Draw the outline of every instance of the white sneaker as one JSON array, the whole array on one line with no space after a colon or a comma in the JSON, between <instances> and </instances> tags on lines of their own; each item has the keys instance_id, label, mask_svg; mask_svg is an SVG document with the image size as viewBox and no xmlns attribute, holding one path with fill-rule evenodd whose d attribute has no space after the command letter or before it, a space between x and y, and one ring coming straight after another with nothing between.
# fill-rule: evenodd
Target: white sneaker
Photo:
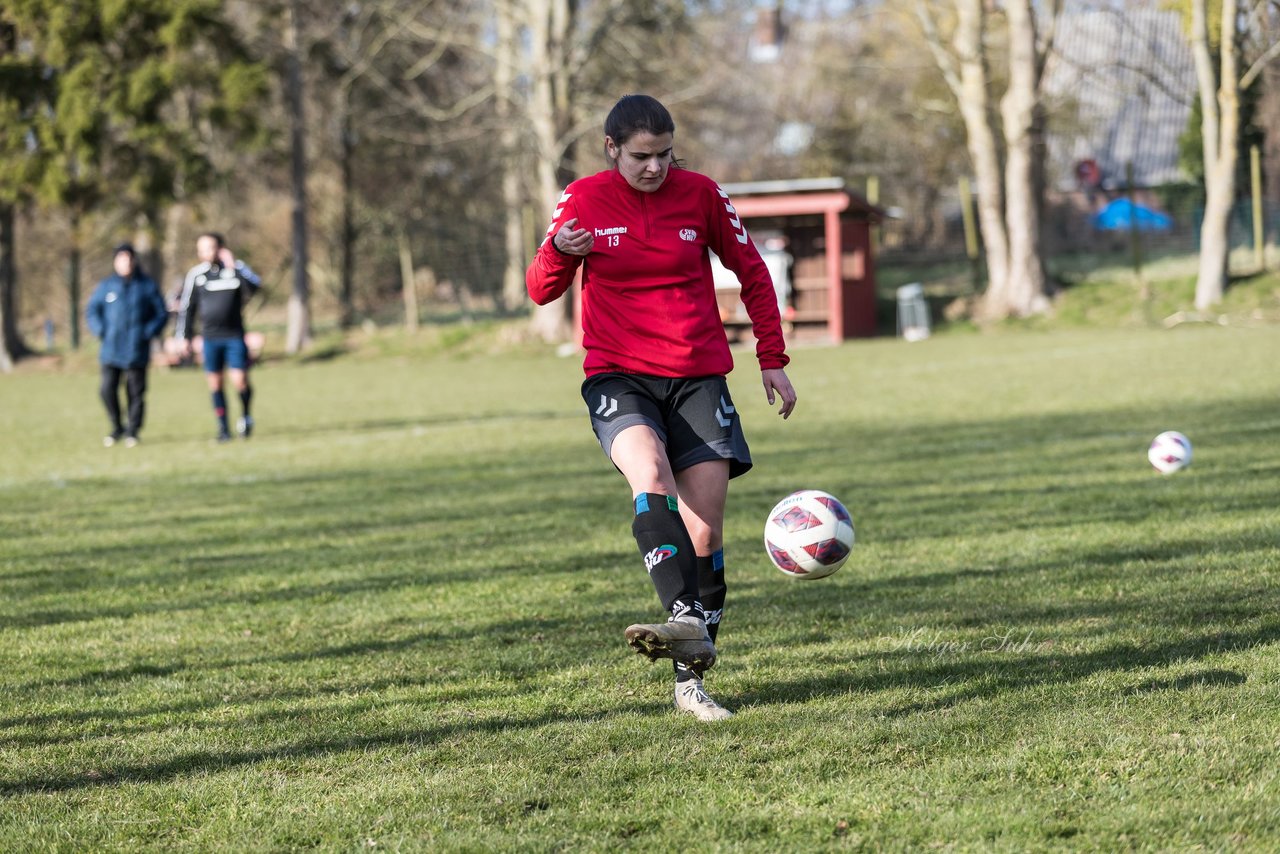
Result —
<instances>
[{"instance_id":1,"label":"white sneaker","mask_svg":"<svg viewBox=\"0 0 1280 854\"><path fill-rule=\"evenodd\" d=\"M250 437L253 430L254 422L251 416L245 416L238 419L237 424L237 432L239 436L246 439Z\"/></svg>"},{"instance_id":2,"label":"white sneaker","mask_svg":"<svg viewBox=\"0 0 1280 854\"><path fill-rule=\"evenodd\" d=\"M690 714L699 720L707 722L725 720L733 717L733 713L722 707L705 692L702 680L690 679L675 683L674 706L678 712Z\"/></svg>"},{"instance_id":3,"label":"white sneaker","mask_svg":"<svg viewBox=\"0 0 1280 854\"><path fill-rule=\"evenodd\" d=\"M139 439L135 436L126 436L123 443L125 448L132 448L137 447L139 443Z\"/></svg>"},{"instance_id":4,"label":"white sneaker","mask_svg":"<svg viewBox=\"0 0 1280 854\"><path fill-rule=\"evenodd\" d=\"M653 661L659 658L668 658L695 667L700 671L708 670L715 664L717 653L708 633L704 621L689 617L680 617L658 624L635 624L626 629L624 635L628 644L637 652Z\"/></svg>"}]
</instances>

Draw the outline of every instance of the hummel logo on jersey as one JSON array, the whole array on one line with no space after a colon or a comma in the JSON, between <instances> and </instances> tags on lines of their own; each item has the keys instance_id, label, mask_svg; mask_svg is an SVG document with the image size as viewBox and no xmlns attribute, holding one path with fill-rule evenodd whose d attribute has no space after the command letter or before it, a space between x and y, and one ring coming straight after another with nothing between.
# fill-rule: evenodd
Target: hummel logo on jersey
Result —
<instances>
[{"instance_id":1,"label":"hummel logo on jersey","mask_svg":"<svg viewBox=\"0 0 1280 854\"><path fill-rule=\"evenodd\" d=\"M606 418L612 416L616 411L618 407L618 403L616 399L608 397L602 394L599 406L595 409L594 414Z\"/></svg>"},{"instance_id":2,"label":"hummel logo on jersey","mask_svg":"<svg viewBox=\"0 0 1280 854\"><path fill-rule=\"evenodd\" d=\"M627 234L627 226L615 226L617 227L601 228L594 228L594 236L598 237L618 235Z\"/></svg>"},{"instance_id":3,"label":"hummel logo on jersey","mask_svg":"<svg viewBox=\"0 0 1280 854\"><path fill-rule=\"evenodd\" d=\"M716 409L715 416L721 427L728 427L732 423L732 419L728 417L735 413L736 409L733 405L728 403L722 394L720 398L720 407Z\"/></svg>"},{"instance_id":4,"label":"hummel logo on jersey","mask_svg":"<svg viewBox=\"0 0 1280 854\"><path fill-rule=\"evenodd\" d=\"M736 240L741 244L746 244L748 240L745 228L743 227L734 207L729 200L728 194L721 189L717 188L720 195L724 201L724 207L729 216L729 221L734 230Z\"/></svg>"},{"instance_id":5,"label":"hummel logo on jersey","mask_svg":"<svg viewBox=\"0 0 1280 854\"><path fill-rule=\"evenodd\" d=\"M655 566L665 560L677 554L677 547L669 544L664 544L652 550L644 556L645 569L651 573Z\"/></svg>"},{"instance_id":6,"label":"hummel logo on jersey","mask_svg":"<svg viewBox=\"0 0 1280 854\"><path fill-rule=\"evenodd\" d=\"M679 235L681 239L687 242L694 242L697 238L697 232L693 229L686 229L680 229Z\"/></svg>"},{"instance_id":7,"label":"hummel logo on jersey","mask_svg":"<svg viewBox=\"0 0 1280 854\"><path fill-rule=\"evenodd\" d=\"M557 224L564 210L565 203L571 198L572 194L566 191L558 198L552 217L552 222L548 227L543 243L552 238L556 229Z\"/></svg>"}]
</instances>

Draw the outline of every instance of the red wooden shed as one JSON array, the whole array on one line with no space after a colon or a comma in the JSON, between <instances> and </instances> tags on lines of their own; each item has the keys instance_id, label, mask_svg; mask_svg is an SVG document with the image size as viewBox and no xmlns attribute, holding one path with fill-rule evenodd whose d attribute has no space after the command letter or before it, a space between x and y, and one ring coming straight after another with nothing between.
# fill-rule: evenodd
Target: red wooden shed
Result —
<instances>
[{"instance_id":1,"label":"red wooden shed","mask_svg":"<svg viewBox=\"0 0 1280 854\"><path fill-rule=\"evenodd\" d=\"M846 188L838 177L722 185L770 267L779 288L786 331L790 338L826 338L836 343L849 338L874 336L876 329L876 288L871 228L884 218L884 211ZM721 291L722 314L731 333L743 327L749 335L749 323L731 285ZM782 251L789 257L789 264L778 263L775 255ZM779 283L779 270L786 270L786 283Z\"/></svg>"}]
</instances>

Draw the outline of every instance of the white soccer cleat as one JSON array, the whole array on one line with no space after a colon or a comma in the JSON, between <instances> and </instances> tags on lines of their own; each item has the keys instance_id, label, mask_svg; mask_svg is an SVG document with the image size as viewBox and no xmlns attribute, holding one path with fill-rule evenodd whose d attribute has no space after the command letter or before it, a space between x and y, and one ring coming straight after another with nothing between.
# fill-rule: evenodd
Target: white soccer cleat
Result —
<instances>
[{"instance_id":1,"label":"white soccer cleat","mask_svg":"<svg viewBox=\"0 0 1280 854\"><path fill-rule=\"evenodd\" d=\"M707 722L725 720L733 717L733 713L722 707L704 691L702 680L690 679L675 683L674 706L678 712L690 714L702 721Z\"/></svg>"},{"instance_id":2,"label":"white soccer cleat","mask_svg":"<svg viewBox=\"0 0 1280 854\"><path fill-rule=\"evenodd\" d=\"M628 644L638 653L654 661L660 658L669 658L704 671L710 669L716 661L717 653L708 633L704 621L689 617L680 617L658 624L635 624L626 629L624 635Z\"/></svg>"}]
</instances>

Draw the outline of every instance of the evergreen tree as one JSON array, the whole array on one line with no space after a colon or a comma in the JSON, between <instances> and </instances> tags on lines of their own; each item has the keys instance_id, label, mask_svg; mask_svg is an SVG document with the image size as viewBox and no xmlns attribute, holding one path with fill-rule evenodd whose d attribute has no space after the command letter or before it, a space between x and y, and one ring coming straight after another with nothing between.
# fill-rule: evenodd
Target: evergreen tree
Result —
<instances>
[{"instance_id":1,"label":"evergreen tree","mask_svg":"<svg viewBox=\"0 0 1280 854\"><path fill-rule=\"evenodd\" d=\"M43 83L34 94L38 102L22 112L24 149L7 144L0 150L0 175L22 174L22 183L42 203L66 211L72 225L69 272L73 347L78 344L80 236L85 218L106 209L139 224L155 241L163 209L208 186L215 176L231 169L227 149L252 138L256 125L254 108L267 91L267 72L248 55L216 0L9 0L7 14Z\"/></svg>"}]
</instances>

